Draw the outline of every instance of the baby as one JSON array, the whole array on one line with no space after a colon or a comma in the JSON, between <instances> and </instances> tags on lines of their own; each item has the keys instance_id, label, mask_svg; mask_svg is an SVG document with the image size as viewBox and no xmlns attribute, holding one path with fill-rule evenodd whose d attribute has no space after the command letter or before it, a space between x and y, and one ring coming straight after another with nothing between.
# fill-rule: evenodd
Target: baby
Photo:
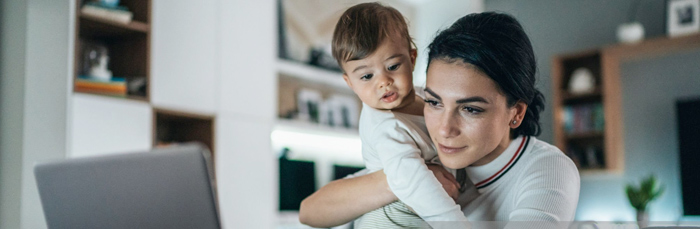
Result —
<instances>
[{"instance_id":1,"label":"baby","mask_svg":"<svg viewBox=\"0 0 700 229\"><path fill-rule=\"evenodd\" d=\"M423 117L424 100L417 95L412 82L412 74L417 54L416 50L408 31L408 27L403 17L396 9L376 3L363 3L350 8L343 13L335 28L332 44L332 52L344 72L343 77L348 86L356 93L363 103L359 126L364 161L369 172L384 170L390 188L400 201L391 204L364 215L355 222L356 228L415 227L425 227L425 221L431 226L444 225L446 221L458 221L459 225L450 222L450 227L465 225L467 220L460 208L444 189L425 162L437 160L436 150L428 134ZM406 219L407 215L412 215L414 211L421 218Z\"/></svg>"}]
</instances>

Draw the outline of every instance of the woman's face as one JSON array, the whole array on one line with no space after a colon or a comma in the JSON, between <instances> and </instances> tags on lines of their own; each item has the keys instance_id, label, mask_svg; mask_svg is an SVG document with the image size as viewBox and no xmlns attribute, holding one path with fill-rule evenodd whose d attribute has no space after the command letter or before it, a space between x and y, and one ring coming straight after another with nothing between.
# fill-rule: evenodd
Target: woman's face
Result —
<instances>
[{"instance_id":1,"label":"woman's face","mask_svg":"<svg viewBox=\"0 0 700 229\"><path fill-rule=\"evenodd\" d=\"M441 161L446 167L455 169L462 168L472 165L476 166L486 164L496 158L506 149L510 142L509 129L519 127L527 105L518 101L515 106L509 107L506 100L506 96L501 92L494 81L472 65L463 63L459 61L451 63L441 60L433 60L430 64L427 74L426 91L426 105L424 111L425 121L433 142L436 146ZM514 119L517 123L513 124Z\"/></svg>"}]
</instances>

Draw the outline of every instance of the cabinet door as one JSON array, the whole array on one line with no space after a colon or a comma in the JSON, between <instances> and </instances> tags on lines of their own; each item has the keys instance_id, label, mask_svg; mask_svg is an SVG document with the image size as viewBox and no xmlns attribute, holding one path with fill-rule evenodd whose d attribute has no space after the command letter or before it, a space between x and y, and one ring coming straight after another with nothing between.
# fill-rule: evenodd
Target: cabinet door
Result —
<instances>
[{"instance_id":1,"label":"cabinet door","mask_svg":"<svg viewBox=\"0 0 700 229\"><path fill-rule=\"evenodd\" d=\"M83 94L72 95L73 101L70 117L70 131L71 151L69 156L76 157L149 150L152 146L152 111L148 104L144 102L100 96Z\"/></svg>"},{"instance_id":2,"label":"cabinet door","mask_svg":"<svg viewBox=\"0 0 700 229\"><path fill-rule=\"evenodd\" d=\"M277 50L276 39L276 1L221 1L220 13L221 21L221 44L220 48L221 54L221 109L223 113L271 118L275 117L277 100L276 55Z\"/></svg>"},{"instance_id":3,"label":"cabinet door","mask_svg":"<svg viewBox=\"0 0 700 229\"><path fill-rule=\"evenodd\" d=\"M218 69L219 55L218 49L219 34L216 26L220 24L217 7L219 3L215 0L193 1L177 1L153 0L152 23L152 39L151 43L152 51L152 70L151 75L152 103L157 107L211 114L215 113L217 107L218 83L219 76Z\"/></svg>"},{"instance_id":4,"label":"cabinet door","mask_svg":"<svg viewBox=\"0 0 700 229\"><path fill-rule=\"evenodd\" d=\"M219 116L216 121L216 147L216 176L221 219L224 228L274 228L276 220L270 220L276 217L278 194L277 179L277 159L271 150L270 134L272 120L258 119L247 119L239 117L225 117Z\"/></svg>"}]
</instances>

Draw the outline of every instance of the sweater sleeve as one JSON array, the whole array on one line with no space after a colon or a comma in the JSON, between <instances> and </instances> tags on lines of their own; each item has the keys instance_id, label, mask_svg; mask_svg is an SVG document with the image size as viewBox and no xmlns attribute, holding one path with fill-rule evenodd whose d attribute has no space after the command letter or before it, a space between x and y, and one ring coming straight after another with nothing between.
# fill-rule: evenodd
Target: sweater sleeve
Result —
<instances>
[{"instance_id":1,"label":"sweater sleeve","mask_svg":"<svg viewBox=\"0 0 700 229\"><path fill-rule=\"evenodd\" d=\"M420 149L407 130L400 127L396 122L387 121L379 124L372 133L372 143L382 164L390 188L399 199L409 206L422 218L434 227L432 222L445 221L457 221L466 222L467 220L460 208L455 202L444 190L441 184L428 168L420 154Z\"/></svg>"},{"instance_id":2,"label":"sweater sleeve","mask_svg":"<svg viewBox=\"0 0 700 229\"><path fill-rule=\"evenodd\" d=\"M560 154L549 154L536 160L538 164L530 164L526 171L519 180L517 197L515 199L515 209L509 214L509 221L545 221L550 222L573 221L578 201L580 186L580 179L577 168L569 158L563 155L558 149L552 147L545 150L556 150Z\"/></svg>"}]
</instances>

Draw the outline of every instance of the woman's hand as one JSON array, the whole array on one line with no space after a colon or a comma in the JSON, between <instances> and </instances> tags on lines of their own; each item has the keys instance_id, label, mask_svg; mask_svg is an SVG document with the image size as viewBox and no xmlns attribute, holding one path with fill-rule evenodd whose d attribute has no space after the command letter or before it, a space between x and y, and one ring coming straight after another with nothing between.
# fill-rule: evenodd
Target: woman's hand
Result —
<instances>
[{"instance_id":1,"label":"woman's hand","mask_svg":"<svg viewBox=\"0 0 700 229\"><path fill-rule=\"evenodd\" d=\"M460 194L459 190L460 186L455 177L443 167L441 165L433 164L427 164L428 168L434 173L434 175L441 184L449 196L453 198L456 202Z\"/></svg>"}]
</instances>

